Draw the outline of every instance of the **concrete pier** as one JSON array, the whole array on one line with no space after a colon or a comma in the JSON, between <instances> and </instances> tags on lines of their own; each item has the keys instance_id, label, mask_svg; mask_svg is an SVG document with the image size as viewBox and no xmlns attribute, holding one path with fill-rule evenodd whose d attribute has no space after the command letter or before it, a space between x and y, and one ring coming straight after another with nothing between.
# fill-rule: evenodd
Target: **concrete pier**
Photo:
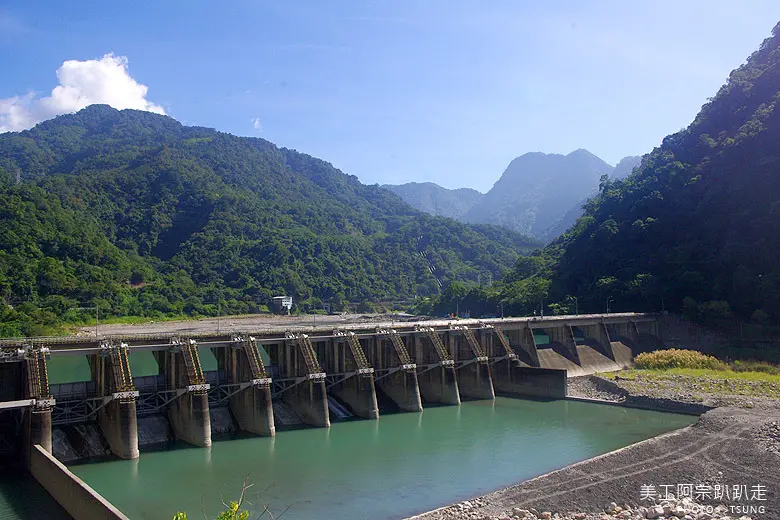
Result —
<instances>
[{"instance_id":1,"label":"concrete pier","mask_svg":"<svg viewBox=\"0 0 780 520\"><path fill-rule=\"evenodd\" d=\"M448 342L450 346L450 351L455 359L455 364L457 371L459 393L463 397L474 399L494 399L495 395L489 362L484 335L480 334L479 340L472 330L467 327L459 328L460 335L455 332L448 333Z\"/></svg>"},{"instance_id":2,"label":"concrete pier","mask_svg":"<svg viewBox=\"0 0 780 520\"><path fill-rule=\"evenodd\" d=\"M29 400L29 407L23 408L24 420L23 425L24 429L23 436L24 445L22 458L29 468L34 448L37 444L48 453L52 453L52 408L55 403L51 396L48 378L47 359L48 349L37 348L30 348L22 355L17 358L23 362L24 370L16 372L24 380L23 384L19 384L18 388L24 388L22 396ZM17 380L17 384L23 382Z\"/></svg>"},{"instance_id":3,"label":"concrete pier","mask_svg":"<svg viewBox=\"0 0 780 520\"><path fill-rule=\"evenodd\" d=\"M486 363L476 362L463 367L458 370L458 386L460 394L464 397L475 399L495 399L494 386L490 366Z\"/></svg>"},{"instance_id":4,"label":"concrete pier","mask_svg":"<svg viewBox=\"0 0 780 520\"><path fill-rule=\"evenodd\" d=\"M369 374L364 376L351 377L340 383L332 391L337 397L347 404L356 416L366 419L379 419L379 412L373 375Z\"/></svg>"},{"instance_id":5,"label":"concrete pier","mask_svg":"<svg viewBox=\"0 0 780 520\"><path fill-rule=\"evenodd\" d=\"M192 340L183 340L175 338L167 351L158 353L158 362L161 360L168 390L176 393L168 405L167 415L173 431L176 438L197 446L204 447L211 447L211 426L208 396L209 385L205 381L199 359L197 343Z\"/></svg>"},{"instance_id":6,"label":"concrete pier","mask_svg":"<svg viewBox=\"0 0 780 520\"><path fill-rule=\"evenodd\" d=\"M425 372L418 375L418 384L421 397L425 402L455 405L460 405L461 403L458 381L454 367L448 366L442 366L430 369Z\"/></svg>"},{"instance_id":7,"label":"concrete pier","mask_svg":"<svg viewBox=\"0 0 780 520\"><path fill-rule=\"evenodd\" d=\"M295 386L285 392L282 399L284 403L291 407L301 418L307 424L319 427L330 427L330 419L327 400L327 395L324 381L309 380Z\"/></svg>"},{"instance_id":8,"label":"concrete pier","mask_svg":"<svg viewBox=\"0 0 780 520\"><path fill-rule=\"evenodd\" d=\"M422 400L426 402L456 405L460 405L461 401L454 361L448 349L442 342L438 332L430 328L423 328L420 332L409 337L409 348L411 356L415 360L418 371L417 376L419 389Z\"/></svg>"},{"instance_id":9,"label":"concrete pier","mask_svg":"<svg viewBox=\"0 0 780 520\"><path fill-rule=\"evenodd\" d=\"M423 409L417 375L416 371L410 371L398 370L377 383L385 394L397 404L400 410L408 412L421 412Z\"/></svg>"},{"instance_id":10,"label":"concrete pier","mask_svg":"<svg viewBox=\"0 0 780 520\"><path fill-rule=\"evenodd\" d=\"M575 363L579 364L577 349L571 326L565 324L557 327L547 328L543 329L549 334L551 344L556 344L561 346L564 348L559 353L571 361Z\"/></svg>"},{"instance_id":11,"label":"concrete pier","mask_svg":"<svg viewBox=\"0 0 780 520\"><path fill-rule=\"evenodd\" d=\"M519 360L530 366L540 366L540 361L534 335L532 330L528 325L514 330L508 329L506 331L507 335L510 339L512 345L517 345L515 352L517 353Z\"/></svg>"},{"instance_id":12,"label":"concrete pier","mask_svg":"<svg viewBox=\"0 0 780 520\"><path fill-rule=\"evenodd\" d=\"M210 411L207 392L203 390L186 391L169 405L168 416L172 429L176 438L200 447L210 447L212 442L211 437L211 430Z\"/></svg>"},{"instance_id":13,"label":"concrete pier","mask_svg":"<svg viewBox=\"0 0 780 520\"><path fill-rule=\"evenodd\" d=\"M384 329L379 328L375 336L368 341L366 352L370 364L375 370L375 385L378 385L382 392L397 405L398 409L405 412L419 412L423 410L417 375L417 367L412 358L404 338L394 329L389 328ZM406 341L411 341L408 335Z\"/></svg>"},{"instance_id":14,"label":"concrete pier","mask_svg":"<svg viewBox=\"0 0 780 520\"><path fill-rule=\"evenodd\" d=\"M580 327L584 335L585 339L590 341L590 344L605 356L614 361L615 357L611 344L611 341L607 327L604 323L594 323L596 324L587 325Z\"/></svg>"},{"instance_id":15,"label":"concrete pier","mask_svg":"<svg viewBox=\"0 0 780 520\"><path fill-rule=\"evenodd\" d=\"M114 399L99 411L99 424L106 440L113 454L123 459L137 459L140 454L138 444L138 433L135 398L124 398L122 399Z\"/></svg>"},{"instance_id":16,"label":"concrete pier","mask_svg":"<svg viewBox=\"0 0 780 520\"><path fill-rule=\"evenodd\" d=\"M334 339L328 342L326 347L318 350L324 351L324 369L327 374L327 380L332 381L327 386L328 391L337 397L347 405L356 416L366 419L379 419L379 414L374 377L374 369L369 362L365 352L363 343L352 331L342 331L337 329L333 331ZM373 343L372 338L365 341Z\"/></svg>"},{"instance_id":17,"label":"concrete pier","mask_svg":"<svg viewBox=\"0 0 780 520\"><path fill-rule=\"evenodd\" d=\"M100 354L90 356L90 364L93 379L97 384L98 395L103 396L104 404L98 411L98 422L102 432L113 454L123 459L135 459L139 457L137 418L136 411L136 395L128 360L128 347L124 344L112 344L107 342L102 345L102 350Z\"/></svg>"},{"instance_id":18,"label":"concrete pier","mask_svg":"<svg viewBox=\"0 0 780 520\"><path fill-rule=\"evenodd\" d=\"M27 465L30 463L31 453L35 445L39 445L44 450L50 454L52 451L52 414L51 409L40 409L30 408L24 411L24 442L25 444L24 459Z\"/></svg>"},{"instance_id":19,"label":"concrete pier","mask_svg":"<svg viewBox=\"0 0 780 520\"><path fill-rule=\"evenodd\" d=\"M241 430L258 435L267 436L274 436L276 432L275 428L271 395L269 386L249 386L230 398L229 407Z\"/></svg>"},{"instance_id":20,"label":"concrete pier","mask_svg":"<svg viewBox=\"0 0 780 520\"><path fill-rule=\"evenodd\" d=\"M275 427L270 384L271 380L268 376L259 351L253 337L243 337L239 336L234 339L233 347L225 349L225 369L230 383L238 387L231 396L229 402L229 407L241 430L263 436L275 436Z\"/></svg>"},{"instance_id":21,"label":"concrete pier","mask_svg":"<svg viewBox=\"0 0 780 520\"><path fill-rule=\"evenodd\" d=\"M277 356L276 361L283 375L281 383L285 387L280 391L282 401L286 404L307 424L320 427L330 427L330 420L325 379L327 374L322 370L318 356L310 337L306 334L299 334L287 333L285 341L277 346Z\"/></svg>"}]
</instances>

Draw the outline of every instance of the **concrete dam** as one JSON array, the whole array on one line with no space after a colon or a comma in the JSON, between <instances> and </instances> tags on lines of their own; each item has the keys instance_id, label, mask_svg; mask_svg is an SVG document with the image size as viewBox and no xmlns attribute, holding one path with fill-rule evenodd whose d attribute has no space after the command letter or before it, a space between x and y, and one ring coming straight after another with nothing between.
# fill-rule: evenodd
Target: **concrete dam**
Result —
<instances>
[{"instance_id":1,"label":"concrete dam","mask_svg":"<svg viewBox=\"0 0 780 520\"><path fill-rule=\"evenodd\" d=\"M243 431L262 436L275 436L276 428L298 423L328 428L332 417L379 418L380 402L406 412L421 412L426 404L459 405L462 399L494 399L496 394L566 398L568 377L628 367L635 353L662 345L664 315L628 313L548 317L346 324L340 327L299 327L294 330L262 330L235 332L89 337L42 338L0 341L0 451L21 454L26 461L36 443L51 454L54 432L75 428L123 460L139 457L139 447L172 438L203 447L211 446L212 430L222 431L221 425L227 420ZM79 357L89 364L89 381L50 384L48 368L62 357ZM134 376L131 359L142 353L154 359L154 375ZM151 429L171 432L165 436L146 435Z\"/></svg>"}]
</instances>

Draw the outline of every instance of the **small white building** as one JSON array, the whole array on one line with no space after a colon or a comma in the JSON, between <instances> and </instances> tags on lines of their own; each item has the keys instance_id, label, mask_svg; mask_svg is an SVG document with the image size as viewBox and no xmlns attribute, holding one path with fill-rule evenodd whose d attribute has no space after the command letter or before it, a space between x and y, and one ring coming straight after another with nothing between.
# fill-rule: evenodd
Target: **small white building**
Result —
<instances>
[{"instance_id":1,"label":"small white building","mask_svg":"<svg viewBox=\"0 0 780 520\"><path fill-rule=\"evenodd\" d=\"M276 313L290 314L293 304L293 300L291 296L278 296L272 298L273 307L273 311Z\"/></svg>"}]
</instances>

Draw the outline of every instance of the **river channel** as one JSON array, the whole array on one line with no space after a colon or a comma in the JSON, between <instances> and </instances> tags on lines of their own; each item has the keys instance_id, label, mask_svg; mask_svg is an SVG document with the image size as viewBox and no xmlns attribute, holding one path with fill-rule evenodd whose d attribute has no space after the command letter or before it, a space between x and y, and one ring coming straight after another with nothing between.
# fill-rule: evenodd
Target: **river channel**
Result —
<instances>
[{"instance_id":1,"label":"river channel","mask_svg":"<svg viewBox=\"0 0 780 520\"><path fill-rule=\"evenodd\" d=\"M551 401L499 398L494 401L465 402L462 406L429 407L422 413L383 415L379 421L362 420L334 423L330 429L305 429L279 432L275 438L247 437L215 442L209 450L178 445L170 449L142 453L139 461L111 461L71 465L72 470L134 520L169 520L176 511L187 511L190 518L202 518L202 508L211 519L219 509L221 496L228 500L238 496L244 478L254 484L246 498L256 509L267 503L277 513L289 508L284 519L397 519L491 491L695 422L696 417L563 400Z\"/></svg>"}]
</instances>

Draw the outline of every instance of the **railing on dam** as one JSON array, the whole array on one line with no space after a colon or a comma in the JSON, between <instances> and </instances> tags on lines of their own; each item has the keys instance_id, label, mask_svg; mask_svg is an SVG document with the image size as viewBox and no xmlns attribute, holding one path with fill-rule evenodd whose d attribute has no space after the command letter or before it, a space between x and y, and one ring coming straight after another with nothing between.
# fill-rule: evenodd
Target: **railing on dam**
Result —
<instances>
[{"instance_id":1,"label":"railing on dam","mask_svg":"<svg viewBox=\"0 0 780 520\"><path fill-rule=\"evenodd\" d=\"M259 343L284 338L286 332L304 333L322 338L333 338L333 324L318 327L314 325L240 326L203 331L203 330L187 333L179 331L171 332L128 334L108 334L97 337L88 335L54 336L22 338L0 338L0 350L31 345L51 345L60 350L67 348L96 348L100 342L106 340L118 343L127 343L130 347L157 350L166 348L172 338L186 337L198 340L206 337L220 342L229 340L237 333L250 334L258 338ZM638 322L652 322L657 320L659 315L655 313L611 313L607 314L591 314L476 319L434 319L424 318L419 320L360 323L345 323L338 326L341 331L363 331L367 329L393 329L402 334L407 334L420 327L451 328L458 326L477 327L488 325L496 325L508 328L527 326L531 328L540 328L601 322L609 323ZM5 354L0 354L0 362Z\"/></svg>"}]
</instances>

